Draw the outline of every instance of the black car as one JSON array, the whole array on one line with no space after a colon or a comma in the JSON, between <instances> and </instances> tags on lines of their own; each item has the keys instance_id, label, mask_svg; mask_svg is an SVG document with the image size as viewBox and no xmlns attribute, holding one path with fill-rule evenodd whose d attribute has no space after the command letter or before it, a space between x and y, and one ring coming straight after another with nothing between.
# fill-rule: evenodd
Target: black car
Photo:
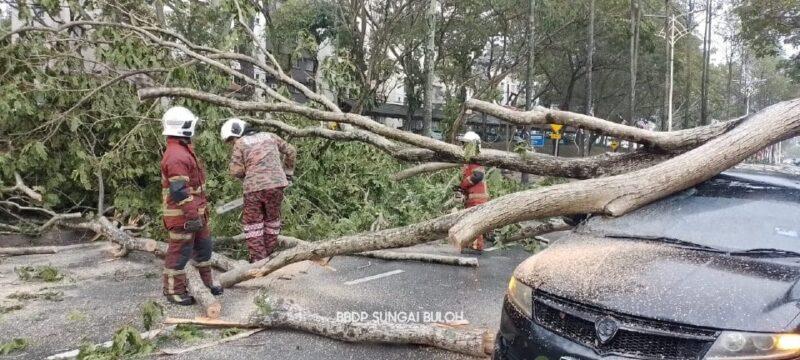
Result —
<instances>
[{"instance_id":1,"label":"black car","mask_svg":"<svg viewBox=\"0 0 800 360\"><path fill-rule=\"evenodd\" d=\"M503 309L501 324L495 346L494 359L568 360L591 359L800 359L800 179L760 173L726 172L702 184L618 218L596 216L586 219L572 232L522 263L511 278Z\"/></svg>"}]
</instances>

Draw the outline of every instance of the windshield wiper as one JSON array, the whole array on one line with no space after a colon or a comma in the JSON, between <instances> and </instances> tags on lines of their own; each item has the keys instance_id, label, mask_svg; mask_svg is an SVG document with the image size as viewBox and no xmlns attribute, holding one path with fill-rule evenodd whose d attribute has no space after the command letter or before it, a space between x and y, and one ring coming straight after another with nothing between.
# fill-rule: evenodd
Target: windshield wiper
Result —
<instances>
[{"instance_id":1,"label":"windshield wiper","mask_svg":"<svg viewBox=\"0 0 800 360\"><path fill-rule=\"evenodd\" d=\"M757 248L741 251L730 252L729 255L742 256L750 256L773 257L800 257L800 252L771 248Z\"/></svg>"},{"instance_id":2,"label":"windshield wiper","mask_svg":"<svg viewBox=\"0 0 800 360\"><path fill-rule=\"evenodd\" d=\"M695 243L688 241L670 237L658 236L637 235L615 234L607 234L603 236L610 238L654 241L661 242L682 247L705 251L724 253L726 253L726 251L709 246Z\"/></svg>"}]
</instances>

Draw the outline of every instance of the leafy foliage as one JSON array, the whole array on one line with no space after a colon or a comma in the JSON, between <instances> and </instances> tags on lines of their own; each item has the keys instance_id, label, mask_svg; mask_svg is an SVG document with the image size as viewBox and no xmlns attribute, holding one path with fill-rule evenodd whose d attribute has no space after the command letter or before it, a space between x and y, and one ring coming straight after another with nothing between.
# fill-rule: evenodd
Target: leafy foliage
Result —
<instances>
[{"instance_id":1,"label":"leafy foliage","mask_svg":"<svg viewBox=\"0 0 800 360\"><path fill-rule=\"evenodd\" d=\"M141 338L139 332L134 328L130 326L125 326L118 330L113 337L112 341L112 345L108 348L91 344L86 344L81 347L77 356L77 360L107 360L126 359L143 357L151 353L155 347L152 342Z\"/></svg>"},{"instance_id":2,"label":"leafy foliage","mask_svg":"<svg viewBox=\"0 0 800 360\"><path fill-rule=\"evenodd\" d=\"M7 355L17 351L21 351L26 349L28 345L28 340L21 338L15 338L9 342L0 344L0 355Z\"/></svg>"},{"instance_id":3,"label":"leafy foliage","mask_svg":"<svg viewBox=\"0 0 800 360\"><path fill-rule=\"evenodd\" d=\"M163 306L153 300L149 300L141 305L142 323L145 330L150 330L155 323L164 315L164 311Z\"/></svg>"},{"instance_id":4,"label":"leafy foliage","mask_svg":"<svg viewBox=\"0 0 800 360\"><path fill-rule=\"evenodd\" d=\"M24 281L32 281L55 282L62 280L64 276L59 270L51 266L22 266L14 269L20 279Z\"/></svg>"}]
</instances>

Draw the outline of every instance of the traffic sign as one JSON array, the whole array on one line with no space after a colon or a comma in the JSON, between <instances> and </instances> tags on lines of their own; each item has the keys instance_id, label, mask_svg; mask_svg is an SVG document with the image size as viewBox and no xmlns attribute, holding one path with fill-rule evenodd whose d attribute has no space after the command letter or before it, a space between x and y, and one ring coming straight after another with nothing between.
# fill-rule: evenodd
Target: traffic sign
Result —
<instances>
[{"instance_id":1,"label":"traffic sign","mask_svg":"<svg viewBox=\"0 0 800 360\"><path fill-rule=\"evenodd\" d=\"M545 143L545 139L543 134L532 134L531 137L531 145L535 148L540 148L544 147Z\"/></svg>"},{"instance_id":2,"label":"traffic sign","mask_svg":"<svg viewBox=\"0 0 800 360\"><path fill-rule=\"evenodd\" d=\"M563 126L564 125L554 124L550 124L550 128L551 128L553 132L559 133L561 130Z\"/></svg>"},{"instance_id":3,"label":"traffic sign","mask_svg":"<svg viewBox=\"0 0 800 360\"><path fill-rule=\"evenodd\" d=\"M550 134L550 138L556 140L558 140L562 138L562 134L557 132L554 132Z\"/></svg>"}]
</instances>

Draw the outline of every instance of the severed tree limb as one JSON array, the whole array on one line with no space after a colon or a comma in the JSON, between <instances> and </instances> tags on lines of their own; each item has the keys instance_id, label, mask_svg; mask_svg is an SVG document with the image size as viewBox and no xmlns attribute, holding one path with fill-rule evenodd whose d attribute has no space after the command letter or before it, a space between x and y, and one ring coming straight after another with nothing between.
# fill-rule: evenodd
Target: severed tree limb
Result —
<instances>
[{"instance_id":1,"label":"severed tree limb","mask_svg":"<svg viewBox=\"0 0 800 360\"><path fill-rule=\"evenodd\" d=\"M73 224L70 226L79 228L90 229L105 236L108 240L118 244L129 250L137 250L149 252L162 259L166 254L167 245L150 239L136 238L129 235L117 227L104 217L98 217L96 220L78 224ZM214 316L218 317L221 312L221 305L214 297L206 286L204 286L196 271L186 271L189 293L196 299L203 309L205 314L210 317ZM212 266L219 267L230 267L238 262L218 254L212 254Z\"/></svg>"},{"instance_id":2,"label":"severed tree limb","mask_svg":"<svg viewBox=\"0 0 800 360\"><path fill-rule=\"evenodd\" d=\"M264 330L265 329L253 329L241 332L240 333L213 341L197 345L186 348L178 349L162 349L159 353L170 355L175 355L182 354L210 347L229 342L245 338Z\"/></svg>"},{"instance_id":3,"label":"severed tree limb","mask_svg":"<svg viewBox=\"0 0 800 360\"><path fill-rule=\"evenodd\" d=\"M564 215L591 213L618 216L676 192L686 189L704 181L739 163L766 146L800 134L800 98L773 105L755 114L730 131L694 149L654 166L623 175L580 181L516 193L499 198L477 207L475 211L461 218L449 231L449 242L463 247L478 235L494 228L531 219ZM780 129L780 131L766 131L762 129Z\"/></svg>"},{"instance_id":4,"label":"severed tree limb","mask_svg":"<svg viewBox=\"0 0 800 360\"><path fill-rule=\"evenodd\" d=\"M198 271L191 271L191 269L187 269L186 273L187 283L187 289L194 297L197 302L204 310L205 314L208 318L215 319L219 318L221 314L221 304L213 294L207 289L199 275Z\"/></svg>"},{"instance_id":5,"label":"severed tree limb","mask_svg":"<svg viewBox=\"0 0 800 360\"><path fill-rule=\"evenodd\" d=\"M0 192L8 192L19 191L37 202L42 202L42 195L26 185L23 180L19 173L15 172L14 174L15 180L15 185L11 187L0 188Z\"/></svg>"},{"instance_id":6,"label":"severed tree limb","mask_svg":"<svg viewBox=\"0 0 800 360\"><path fill-rule=\"evenodd\" d=\"M307 246L298 246L273 253L268 257L257 262L237 267L219 275L220 284L224 287L230 287L240 282L259 277L263 277L286 265L307 260L318 260L329 257L368 251L411 246L439 239L446 234L448 229L462 217L477 208L471 208L418 223L396 228L341 237L336 239L312 243Z\"/></svg>"},{"instance_id":7,"label":"severed tree limb","mask_svg":"<svg viewBox=\"0 0 800 360\"><path fill-rule=\"evenodd\" d=\"M257 314L251 317L249 323L272 329L289 329L302 331L342 341L357 343L410 344L429 346L478 357L484 357L493 353L494 337L492 333L485 329L458 329L428 324L406 324L375 321L351 322L345 322L311 312L289 301L281 299L265 299L272 310L269 314Z\"/></svg>"},{"instance_id":8,"label":"severed tree limb","mask_svg":"<svg viewBox=\"0 0 800 360\"><path fill-rule=\"evenodd\" d=\"M420 174L433 172L455 168L459 167L461 165L453 163L432 162L422 164L405 169L393 175L392 179L396 181L403 180Z\"/></svg>"},{"instance_id":9,"label":"severed tree limb","mask_svg":"<svg viewBox=\"0 0 800 360\"><path fill-rule=\"evenodd\" d=\"M176 326L169 326L162 329L157 329L144 332L139 334L140 338L144 340L150 340L155 338L163 334L168 333L174 330ZM72 359L77 357L80 353L80 349L77 349L68 351L49 356L45 360L53 360ZM105 348L109 348L113 346L113 341L108 341L95 346Z\"/></svg>"},{"instance_id":10,"label":"severed tree limb","mask_svg":"<svg viewBox=\"0 0 800 360\"><path fill-rule=\"evenodd\" d=\"M465 106L469 109L497 117L510 123L518 125L536 125L557 124L586 129L593 132L639 143L652 148L667 151L675 151L695 147L730 130L746 118L744 117L732 120L694 128L669 132L657 132L636 127L616 123L591 116L567 111L545 108L540 106L528 111L520 111L473 98L466 101Z\"/></svg>"},{"instance_id":11,"label":"severed tree limb","mask_svg":"<svg viewBox=\"0 0 800 360\"><path fill-rule=\"evenodd\" d=\"M377 250L373 251L368 251L355 254L353 255L358 256L388 260L406 260L451 265L474 267L478 267L479 263L477 258L471 257L453 256L433 254L409 252L403 252L383 250Z\"/></svg>"},{"instance_id":12,"label":"severed tree limb","mask_svg":"<svg viewBox=\"0 0 800 360\"><path fill-rule=\"evenodd\" d=\"M0 255L18 256L22 255L41 254L54 254L58 252L56 248L52 246L43 246L41 247L6 247L0 248Z\"/></svg>"},{"instance_id":13,"label":"severed tree limb","mask_svg":"<svg viewBox=\"0 0 800 360\"><path fill-rule=\"evenodd\" d=\"M503 243L509 243L526 239L553 232L569 230L573 227L560 218L550 219L549 220L535 225L522 228L518 233L513 235L501 242Z\"/></svg>"}]
</instances>

